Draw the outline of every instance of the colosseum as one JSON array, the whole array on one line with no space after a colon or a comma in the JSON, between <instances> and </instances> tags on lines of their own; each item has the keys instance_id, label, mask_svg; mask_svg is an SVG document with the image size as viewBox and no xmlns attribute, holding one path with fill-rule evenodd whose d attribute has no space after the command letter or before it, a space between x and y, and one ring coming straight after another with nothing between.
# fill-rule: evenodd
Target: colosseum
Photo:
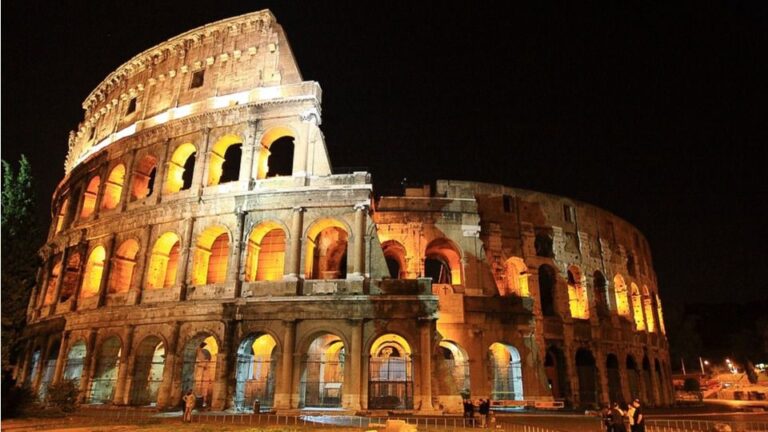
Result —
<instances>
[{"instance_id":1,"label":"colosseum","mask_svg":"<svg viewBox=\"0 0 768 432\"><path fill-rule=\"evenodd\" d=\"M653 406L672 403L669 354L649 243L635 227L609 212L569 198L493 184L440 180L430 186L405 187L400 196L374 196L370 172L334 173L321 130L321 85L303 79L283 30L270 11L265 10L207 24L141 52L112 73L83 101L84 119L70 135L64 175L52 197L52 225L40 254L43 262L28 310L28 323L15 376L43 396L51 384L67 379L77 382L83 404L175 408L186 390L192 389L207 409L247 411L258 401L263 409L288 412L324 408L347 412L398 410L420 413L460 413L462 398L490 398L496 409L579 407L638 397Z\"/></svg>"}]
</instances>

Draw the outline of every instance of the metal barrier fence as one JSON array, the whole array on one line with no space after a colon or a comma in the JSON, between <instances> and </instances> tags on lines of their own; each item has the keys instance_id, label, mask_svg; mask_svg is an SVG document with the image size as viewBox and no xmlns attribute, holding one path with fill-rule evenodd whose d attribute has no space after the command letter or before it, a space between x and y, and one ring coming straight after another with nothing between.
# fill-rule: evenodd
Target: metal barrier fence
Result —
<instances>
[{"instance_id":1,"label":"metal barrier fence","mask_svg":"<svg viewBox=\"0 0 768 432\"><path fill-rule=\"evenodd\" d=\"M768 422L729 421L696 420L682 419L651 419L646 422L646 432L751 432L768 431Z\"/></svg>"}]
</instances>

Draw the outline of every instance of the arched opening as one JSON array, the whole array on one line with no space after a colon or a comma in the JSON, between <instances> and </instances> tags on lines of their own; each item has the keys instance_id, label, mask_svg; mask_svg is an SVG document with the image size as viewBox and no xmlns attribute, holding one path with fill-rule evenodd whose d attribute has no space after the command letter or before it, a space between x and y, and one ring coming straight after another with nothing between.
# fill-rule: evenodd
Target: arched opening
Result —
<instances>
[{"instance_id":1,"label":"arched opening","mask_svg":"<svg viewBox=\"0 0 768 432\"><path fill-rule=\"evenodd\" d=\"M435 376L439 384L439 393L441 394L461 397L461 399L466 399L470 398L470 388L469 360L468 355L464 349L453 341L443 340L438 345L439 360Z\"/></svg>"},{"instance_id":2,"label":"arched opening","mask_svg":"<svg viewBox=\"0 0 768 432\"><path fill-rule=\"evenodd\" d=\"M75 293L79 277L81 265L81 253L73 252L68 259L62 284L59 295L59 301L64 302L70 299Z\"/></svg>"},{"instance_id":3,"label":"arched opening","mask_svg":"<svg viewBox=\"0 0 768 432\"><path fill-rule=\"evenodd\" d=\"M157 396L162 382L165 363L165 347L161 339L155 336L147 336L139 345L136 351L134 362L134 366L130 396L130 400L131 404L141 406L155 406L157 401Z\"/></svg>"},{"instance_id":4,"label":"arched opening","mask_svg":"<svg viewBox=\"0 0 768 432\"><path fill-rule=\"evenodd\" d=\"M616 304L617 312L620 316L628 318L630 317L630 311L628 293L627 286L625 282L623 277L618 273L614 278L614 284Z\"/></svg>"},{"instance_id":5,"label":"arched opening","mask_svg":"<svg viewBox=\"0 0 768 432\"><path fill-rule=\"evenodd\" d=\"M657 293L655 296L656 305L656 309L658 320L659 327L660 331L662 334L666 334L664 321L663 317L662 306L660 298Z\"/></svg>"},{"instance_id":6,"label":"arched opening","mask_svg":"<svg viewBox=\"0 0 768 432\"><path fill-rule=\"evenodd\" d=\"M40 372L41 354L41 348L36 348L30 357L30 360L26 370L26 375L24 383L32 387L37 377Z\"/></svg>"},{"instance_id":7,"label":"arched opening","mask_svg":"<svg viewBox=\"0 0 768 432\"><path fill-rule=\"evenodd\" d=\"M636 265L634 256L632 253L628 253L627 256L627 269L629 276L634 277L636 277Z\"/></svg>"},{"instance_id":8,"label":"arched opening","mask_svg":"<svg viewBox=\"0 0 768 432\"><path fill-rule=\"evenodd\" d=\"M643 310L642 298L638 287L635 283L631 283L631 292L633 312L633 316L637 331L642 331L646 329L645 324L645 320Z\"/></svg>"},{"instance_id":9,"label":"arched opening","mask_svg":"<svg viewBox=\"0 0 768 432\"><path fill-rule=\"evenodd\" d=\"M219 348L216 340L211 334L200 334L188 341L185 346L183 352L182 377L182 385L183 395L190 389L200 400L197 406L200 408L206 408L210 406L213 394L213 385L216 374L218 352Z\"/></svg>"},{"instance_id":10,"label":"arched opening","mask_svg":"<svg viewBox=\"0 0 768 432\"><path fill-rule=\"evenodd\" d=\"M602 272L596 270L593 275L594 293L595 303L598 317L603 318L607 318L610 316L609 311L609 304L607 294L607 282Z\"/></svg>"},{"instance_id":11,"label":"arched opening","mask_svg":"<svg viewBox=\"0 0 768 432\"><path fill-rule=\"evenodd\" d=\"M236 408L240 410L252 409L256 400L258 400L261 408L269 410L273 405L277 359L276 341L270 334L255 334L247 337L241 342L237 352L236 381L234 400Z\"/></svg>"},{"instance_id":12,"label":"arched opening","mask_svg":"<svg viewBox=\"0 0 768 432\"><path fill-rule=\"evenodd\" d=\"M624 402L624 399L622 391L621 376L619 369L619 362L617 356L614 354L608 354L606 360L606 364L608 383L609 399L613 402Z\"/></svg>"},{"instance_id":13,"label":"arched opening","mask_svg":"<svg viewBox=\"0 0 768 432\"><path fill-rule=\"evenodd\" d=\"M180 252L180 241L178 236L174 233L170 232L166 232L158 238L152 250L149 264L146 284L148 289L163 288L167 288L175 285Z\"/></svg>"},{"instance_id":14,"label":"arched opening","mask_svg":"<svg viewBox=\"0 0 768 432\"><path fill-rule=\"evenodd\" d=\"M266 132L262 138L257 171L257 179L263 179L278 176L290 176L293 172L294 140L293 132L286 128L282 127L277 127Z\"/></svg>"},{"instance_id":15,"label":"arched opening","mask_svg":"<svg viewBox=\"0 0 768 432\"><path fill-rule=\"evenodd\" d=\"M157 159L153 156L149 155L145 155L136 165L133 172L131 188L131 196L132 200L137 200L145 198L153 194L156 172Z\"/></svg>"},{"instance_id":16,"label":"arched opening","mask_svg":"<svg viewBox=\"0 0 768 432\"><path fill-rule=\"evenodd\" d=\"M139 249L139 245L137 241L133 239L128 239L120 244L115 253L115 255L112 259L112 267L109 276L109 294L117 294L127 292L132 284L134 271L136 264L136 256Z\"/></svg>"},{"instance_id":17,"label":"arched opening","mask_svg":"<svg viewBox=\"0 0 768 432\"><path fill-rule=\"evenodd\" d=\"M642 298L646 323L647 331L652 333L656 331L656 324L654 318L654 310L653 301L647 286L644 285L642 288Z\"/></svg>"},{"instance_id":18,"label":"arched opening","mask_svg":"<svg viewBox=\"0 0 768 432\"><path fill-rule=\"evenodd\" d=\"M56 287L60 275L62 270L62 257L60 253L52 258L52 262L46 283L46 286L44 302L45 305L49 305L55 303Z\"/></svg>"},{"instance_id":19,"label":"arched opening","mask_svg":"<svg viewBox=\"0 0 768 432\"><path fill-rule=\"evenodd\" d=\"M530 295L528 283L528 277L529 275L527 266L521 258L517 257L511 257L505 261L505 289L500 295L513 295L521 297L529 297Z\"/></svg>"},{"instance_id":20,"label":"arched opening","mask_svg":"<svg viewBox=\"0 0 768 432\"><path fill-rule=\"evenodd\" d=\"M561 349L553 346L548 348L545 358L545 372L547 379L553 398L558 399L566 399L569 392L569 388L567 380L565 357Z\"/></svg>"},{"instance_id":21,"label":"arched opening","mask_svg":"<svg viewBox=\"0 0 768 432\"><path fill-rule=\"evenodd\" d=\"M596 363L593 354L587 349L581 348L576 353L575 360L579 385L579 399L582 406L588 406L595 405L598 401L598 397L597 392L598 388Z\"/></svg>"},{"instance_id":22,"label":"arched opening","mask_svg":"<svg viewBox=\"0 0 768 432\"><path fill-rule=\"evenodd\" d=\"M190 143L185 143L178 146L174 151L167 166L167 172L166 181L164 189L165 194L175 193L180 191L189 189L192 184L197 151L196 147Z\"/></svg>"},{"instance_id":23,"label":"arched opening","mask_svg":"<svg viewBox=\"0 0 768 432\"><path fill-rule=\"evenodd\" d=\"M315 407L325 407L330 408L341 407L344 376L345 356L345 347L343 342L338 336L331 334L323 334L314 339L310 345L306 355L302 361L300 388L300 408Z\"/></svg>"},{"instance_id":24,"label":"arched opening","mask_svg":"<svg viewBox=\"0 0 768 432\"><path fill-rule=\"evenodd\" d=\"M370 409L413 409L413 379L411 353L411 347L406 340L397 334L384 334L373 342L370 352L369 369L369 401L368 405Z\"/></svg>"},{"instance_id":25,"label":"arched opening","mask_svg":"<svg viewBox=\"0 0 768 432\"><path fill-rule=\"evenodd\" d=\"M199 285L219 284L224 282L226 278L229 252L229 235L226 229L221 226L215 226L207 228L199 237L196 244L192 277L192 284Z\"/></svg>"},{"instance_id":26,"label":"arched opening","mask_svg":"<svg viewBox=\"0 0 768 432\"><path fill-rule=\"evenodd\" d=\"M55 234L59 233L64 227L65 222L69 205L69 198L66 198L62 203L58 209L58 212L56 218L56 227L54 233Z\"/></svg>"},{"instance_id":27,"label":"arched opening","mask_svg":"<svg viewBox=\"0 0 768 432\"><path fill-rule=\"evenodd\" d=\"M647 356L644 356L642 363L642 377L644 385L642 389L642 400L644 404L648 404L652 403L653 388L652 385L652 373L651 369L650 362Z\"/></svg>"},{"instance_id":28,"label":"arched opening","mask_svg":"<svg viewBox=\"0 0 768 432\"><path fill-rule=\"evenodd\" d=\"M445 238L438 238L430 242L425 249L424 276L432 279L433 283L437 283L458 285L462 285L462 273L461 254L458 247L451 241Z\"/></svg>"},{"instance_id":29,"label":"arched opening","mask_svg":"<svg viewBox=\"0 0 768 432\"><path fill-rule=\"evenodd\" d=\"M89 403L110 403L114 398L115 386L120 365L121 349L121 342L118 337L112 336L104 341L101 345L96 357L96 363L92 380L91 381L87 399Z\"/></svg>"},{"instance_id":30,"label":"arched opening","mask_svg":"<svg viewBox=\"0 0 768 432\"><path fill-rule=\"evenodd\" d=\"M406 252L404 246L395 240L389 240L382 243L382 248L386 262L390 278L395 279L404 279L406 276L406 260L405 262Z\"/></svg>"},{"instance_id":31,"label":"arched opening","mask_svg":"<svg viewBox=\"0 0 768 432\"><path fill-rule=\"evenodd\" d=\"M54 340L49 346L49 351L47 356L42 365L42 374L40 384L38 390L38 395L41 400L45 400L48 390L48 388L52 382L56 367L56 364L59 352L60 344L60 340Z\"/></svg>"},{"instance_id":32,"label":"arched opening","mask_svg":"<svg viewBox=\"0 0 768 432\"><path fill-rule=\"evenodd\" d=\"M542 314L545 316L556 316L555 299L556 276L556 272L551 266L544 264L539 267L538 272L538 278L539 292Z\"/></svg>"},{"instance_id":33,"label":"arched opening","mask_svg":"<svg viewBox=\"0 0 768 432\"><path fill-rule=\"evenodd\" d=\"M102 199L102 208L109 210L116 208L120 202L123 188L126 170L124 164L119 164L114 167L108 176L105 187Z\"/></svg>"},{"instance_id":34,"label":"arched opening","mask_svg":"<svg viewBox=\"0 0 768 432\"><path fill-rule=\"evenodd\" d=\"M583 277L580 269L576 266L570 266L567 272L567 279L569 303L570 312L572 317L578 319L589 319L589 304L587 292Z\"/></svg>"},{"instance_id":35,"label":"arched opening","mask_svg":"<svg viewBox=\"0 0 768 432\"><path fill-rule=\"evenodd\" d=\"M87 298L98 295L100 289L103 272L106 253L103 246L98 246L92 250L86 263L85 271L82 284L80 297Z\"/></svg>"},{"instance_id":36,"label":"arched opening","mask_svg":"<svg viewBox=\"0 0 768 432\"><path fill-rule=\"evenodd\" d=\"M656 376L659 387L659 396L662 400L656 401L660 404L668 404L669 402L668 387L666 383L664 378L664 374L661 368L661 365L658 359L655 359L654 363Z\"/></svg>"},{"instance_id":37,"label":"arched opening","mask_svg":"<svg viewBox=\"0 0 768 432\"><path fill-rule=\"evenodd\" d=\"M83 195L83 200L81 212L80 217L82 219L87 218L92 215L95 209L97 195L99 190L100 184L100 176L93 176L89 182Z\"/></svg>"},{"instance_id":38,"label":"arched opening","mask_svg":"<svg viewBox=\"0 0 768 432\"><path fill-rule=\"evenodd\" d=\"M76 383L76 387L79 388L79 384L82 376L83 368L87 350L86 344L83 340L79 340L70 347L67 357L65 367L63 373L63 378L67 380L72 380Z\"/></svg>"},{"instance_id":39,"label":"arched opening","mask_svg":"<svg viewBox=\"0 0 768 432\"><path fill-rule=\"evenodd\" d=\"M534 244L535 250L537 256L542 257L546 257L550 258L554 257L553 246L553 239L549 234L539 233L535 235Z\"/></svg>"},{"instance_id":40,"label":"arched opening","mask_svg":"<svg viewBox=\"0 0 768 432\"><path fill-rule=\"evenodd\" d=\"M496 342L491 345L489 349L489 358L490 375L492 378L491 395L491 399L496 400L524 400L521 357L517 349L512 345Z\"/></svg>"},{"instance_id":41,"label":"arched opening","mask_svg":"<svg viewBox=\"0 0 768 432\"><path fill-rule=\"evenodd\" d=\"M636 362L632 356L628 354L626 361L626 375L628 379L629 384L630 396L630 401L640 397L639 380L639 371Z\"/></svg>"},{"instance_id":42,"label":"arched opening","mask_svg":"<svg viewBox=\"0 0 768 432\"><path fill-rule=\"evenodd\" d=\"M344 226L338 221L331 219L324 219L315 223L308 232L308 239L306 249L306 278L311 279L337 279L346 278L347 270L347 258L348 234Z\"/></svg>"},{"instance_id":43,"label":"arched opening","mask_svg":"<svg viewBox=\"0 0 768 432\"><path fill-rule=\"evenodd\" d=\"M258 281L272 281L281 280L284 272L286 243L286 235L282 228L276 223L272 222L264 222L253 228L248 238L245 268L245 280L249 282Z\"/></svg>"},{"instance_id":44,"label":"arched opening","mask_svg":"<svg viewBox=\"0 0 768 432\"><path fill-rule=\"evenodd\" d=\"M235 135L225 135L217 141L212 148L209 160L209 167L208 186L216 185L239 180L239 174L242 155L242 139Z\"/></svg>"}]
</instances>

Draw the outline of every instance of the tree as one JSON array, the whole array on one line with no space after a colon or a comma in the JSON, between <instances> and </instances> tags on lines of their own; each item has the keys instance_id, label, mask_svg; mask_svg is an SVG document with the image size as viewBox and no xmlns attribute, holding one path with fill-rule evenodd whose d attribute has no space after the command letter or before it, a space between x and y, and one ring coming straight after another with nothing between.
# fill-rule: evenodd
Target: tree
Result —
<instances>
[{"instance_id":1,"label":"tree","mask_svg":"<svg viewBox=\"0 0 768 432\"><path fill-rule=\"evenodd\" d=\"M19 168L17 174L8 162L2 160L2 197L1 246L2 258L0 288L2 299L2 368L7 368L10 363L10 357L26 323L26 311L35 282L39 261L37 253L40 232L35 215L35 200L31 167L26 157L22 155L19 161Z\"/></svg>"}]
</instances>

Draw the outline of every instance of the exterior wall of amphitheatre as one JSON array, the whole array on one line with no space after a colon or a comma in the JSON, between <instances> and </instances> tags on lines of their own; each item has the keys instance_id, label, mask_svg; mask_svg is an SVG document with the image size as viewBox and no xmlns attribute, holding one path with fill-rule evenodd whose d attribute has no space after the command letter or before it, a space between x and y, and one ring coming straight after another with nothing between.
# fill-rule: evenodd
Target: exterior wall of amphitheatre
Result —
<instances>
[{"instance_id":1,"label":"exterior wall of amphitheatre","mask_svg":"<svg viewBox=\"0 0 768 432\"><path fill-rule=\"evenodd\" d=\"M669 357L655 274L647 241L636 228L611 213L568 198L491 184L439 180L434 188L407 188L402 196L373 197L370 173L333 174L321 130L320 85L303 80L281 27L269 11L262 11L213 23L190 31L139 54L110 75L84 100L85 119L70 136L65 176L52 197L53 220L47 241L40 251L43 262L29 308L25 350L18 361L17 380L43 394L51 383L74 378L86 404L177 407L183 392L192 388L209 409L249 409L258 398L264 407L282 411L328 407L349 411L387 409L459 413L463 396L491 398L496 406L548 405L561 400L572 407L640 397L653 406L672 403Z\"/></svg>"}]
</instances>

